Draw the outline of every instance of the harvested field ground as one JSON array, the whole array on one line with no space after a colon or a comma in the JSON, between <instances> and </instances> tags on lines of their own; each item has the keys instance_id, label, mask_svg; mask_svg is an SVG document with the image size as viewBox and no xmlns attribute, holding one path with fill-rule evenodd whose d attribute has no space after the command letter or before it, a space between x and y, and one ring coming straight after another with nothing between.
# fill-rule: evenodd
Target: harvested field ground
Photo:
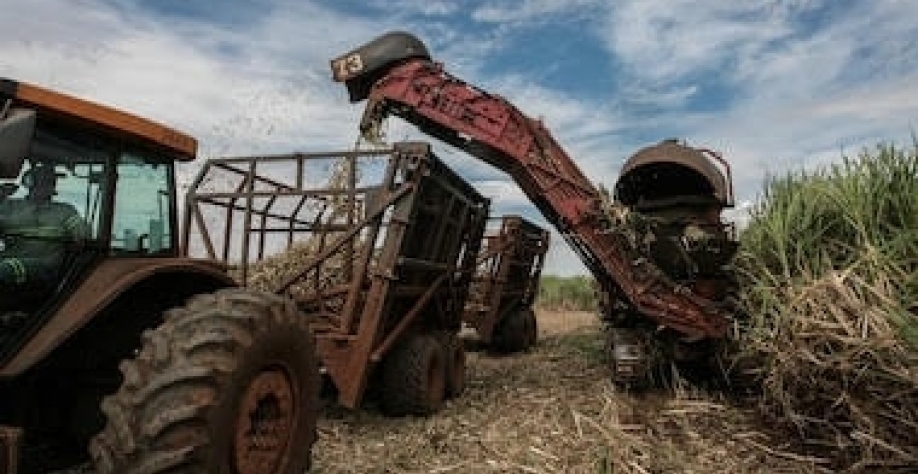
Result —
<instances>
[{"instance_id":1,"label":"harvested field ground","mask_svg":"<svg viewBox=\"0 0 918 474\"><path fill-rule=\"evenodd\" d=\"M386 418L370 401L362 410L348 411L330 401L319 421L319 439L314 449L314 473L689 473L793 473L824 472L822 461L792 454L793 446L782 445L780 436L765 433L757 423L752 409L743 408L740 402L723 400L723 396L692 389L631 394L618 392L609 382L603 365L602 338L595 316L590 313L539 313L540 342L532 352L500 357L474 348L469 354L469 385L463 397L449 401L441 412L429 418Z\"/></svg>"}]
</instances>

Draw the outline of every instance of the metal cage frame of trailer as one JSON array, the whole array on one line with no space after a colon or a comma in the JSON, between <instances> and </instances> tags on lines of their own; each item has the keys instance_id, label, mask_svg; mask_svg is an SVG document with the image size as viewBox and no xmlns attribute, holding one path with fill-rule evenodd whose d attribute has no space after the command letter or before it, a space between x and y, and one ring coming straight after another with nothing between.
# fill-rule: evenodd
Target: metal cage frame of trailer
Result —
<instances>
[{"instance_id":1,"label":"metal cage frame of trailer","mask_svg":"<svg viewBox=\"0 0 918 474\"><path fill-rule=\"evenodd\" d=\"M263 157L216 158L207 161L187 193L183 245L185 250L227 263L241 284L291 297L310 320L322 365L337 389L339 402L350 409L360 404L374 369L407 335L415 333L458 332L487 219L489 201L432 153L430 145L422 142L400 142L387 149L292 154ZM285 264L276 258L298 251L301 260Z\"/></svg>"},{"instance_id":2,"label":"metal cage frame of trailer","mask_svg":"<svg viewBox=\"0 0 918 474\"><path fill-rule=\"evenodd\" d=\"M518 215L507 215L499 218L499 226L486 229L478 260L478 265L464 312L464 322L474 328L483 342L487 344L494 342L496 330L503 319L516 312L530 311L538 292L541 274L550 241L549 231Z\"/></svg>"}]
</instances>

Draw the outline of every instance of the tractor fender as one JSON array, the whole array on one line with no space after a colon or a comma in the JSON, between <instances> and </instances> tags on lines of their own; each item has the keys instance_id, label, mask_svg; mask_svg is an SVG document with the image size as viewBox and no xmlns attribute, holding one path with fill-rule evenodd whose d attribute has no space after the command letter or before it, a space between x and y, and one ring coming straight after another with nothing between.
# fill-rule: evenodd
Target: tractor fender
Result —
<instances>
[{"instance_id":1,"label":"tractor fender","mask_svg":"<svg viewBox=\"0 0 918 474\"><path fill-rule=\"evenodd\" d=\"M108 260L101 263L78 285L72 294L4 367L0 368L0 378L17 376L29 369L44 358L110 306L119 296L154 277L165 275L193 276L201 281L202 286L213 288L236 286L235 282L226 272L225 266L214 261L179 257L158 259L134 258ZM191 291L187 289L176 288L177 293Z\"/></svg>"}]
</instances>

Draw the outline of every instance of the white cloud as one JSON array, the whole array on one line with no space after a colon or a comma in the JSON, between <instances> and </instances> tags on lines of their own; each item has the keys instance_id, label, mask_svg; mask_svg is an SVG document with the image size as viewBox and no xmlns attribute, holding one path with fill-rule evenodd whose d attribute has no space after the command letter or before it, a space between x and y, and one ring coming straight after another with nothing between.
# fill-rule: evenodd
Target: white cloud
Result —
<instances>
[{"instance_id":1,"label":"white cloud","mask_svg":"<svg viewBox=\"0 0 918 474\"><path fill-rule=\"evenodd\" d=\"M430 16L434 17L452 14L465 7L462 3L453 1L443 0L436 1L432 0L377 0L370 3L379 8L389 11L403 14L410 13L426 16Z\"/></svg>"},{"instance_id":2,"label":"white cloud","mask_svg":"<svg viewBox=\"0 0 918 474\"><path fill-rule=\"evenodd\" d=\"M570 276L588 274L587 270L580 258L564 241L562 236L552 229L549 250L546 256L543 270L543 274L562 276Z\"/></svg>"},{"instance_id":3,"label":"white cloud","mask_svg":"<svg viewBox=\"0 0 918 474\"><path fill-rule=\"evenodd\" d=\"M223 26L206 18L155 15L134 0L46 0L7 3L0 18L0 76L43 84L134 112L188 131L201 139L203 155L326 150L352 147L362 106L347 104L343 88L329 79L328 60L390 29L415 31L451 73L507 98L528 115L541 119L590 180L612 186L622 161L639 148L672 135L721 151L731 161L739 200L754 199L766 174L825 163L881 140L911 140L918 108L918 3L904 0L880 0L836 6L827 0L753 0L746 2L675 0L530 0L519 2L489 2L467 9L454 2L409 0L375 4L388 14L373 17L350 15L317 1L265 0L248 21ZM609 55L609 70L563 70L574 84L581 74L610 74L614 88L597 97L580 90L559 90L542 83L542 71L515 69L514 63L500 63L501 75L494 75L492 57L515 57L507 33L545 31L547 40L555 22L575 22L588 41L602 41ZM498 210L526 210L526 198L504 173L440 144L436 148L447 161L494 196ZM582 268L558 236L545 271L563 273ZM389 139L427 139L408 126L393 124ZM817 20L808 19L820 11L829 12ZM705 107L694 107L702 100L715 101ZM546 69L552 67L553 57L542 61Z\"/></svg>"},{"instance_id":4,"label":"white cloud","mask_svg":"<svg viewBox=\"0 0 918 474\"><path fill-rule=\"evenodd\" d=\"M850 8L832 10L832 2L803 1L795 2L759 1L740 3L638 0L618 2L609 11L606 40L610 53L626 66L624 104L656 104L660 110L629 122L637 130L674 134L686 137L693 143L721 150L732 164L738 197L755 197L766 174L840 159L842 151L852 152L881 140L901 140L909 138L918 108L916 85L918 29L911 20L918 11L918 4L889 0L858 4ZM699 92L692 88L698 84L720 84L726 97L709 111L701 113L686 110L686 102ZM801 13L811 14L818 9L828 9L819 23L801 20Z\"/></svg>"},{"instance_id":5,"label":"white cloud","mask_svg":"<svg viewBox=\"0 0 918 474\"><path fill-rule=\"evenodd\" d=\"M603 1L597 0L521 0L523 1L501 3L496 2L479 6L471 12L471 17L476 21L487 23L501 23L546 20L553 18L557 19L560 13L581 12L588 8L603 5Z\"/></svg>"},{"instance_id":6,"label":"white cloud","mask_svg":"<svg viewBox=\"0 0 918 474\"><path fill-rule=\"evenodd\" d=\"M720 65L728 58L755 57L771 42L785 37L791 32L786 22L787 12L766 8L770 2L698 2L690 0L626 0L615 4L609 11L606 39L610 51L626 65L630 74L652 83L665 83L673 79L703 72Z\"/></svg>"},{"instance_id":7,"label":"white cloud","mask_svg":"<svg viewBox=\"0 0 918 474\"><path fill-rule=\"evenodd\" d=\"M502 180L484 180L472 182L476 188L486 197L494 201L499 201L501 205L508 208L517 207L524 207L530 204L528 199L519 187L510 182Z\"/></svg>"},{"instance_id":8,"label":"white cloud","mask_svg":"<svg viewBox=\"0 0 918 474\"><path fill-rule=\"evenodd\" d=\"M203 153L250 153L298 146L319 147L352 143L356 134L355 118L359 111L346 105L343 89L330 82L327 66L334 47L325 38L330 37L331 25L347 23L320 10L300 8L297 12L316 21L308 29L288 19L289 11L277 11L252 25L248 32L171 19L147 18L139 12L110 9L101 3L85 2L78 7L64 1L38 3L68 20L58 23L39 21L48 12L32 11L0 18L0 29L18 32L0 43L0 73L18 80L31 81L115 106L183 129L201 138ZM353 29L337 28L337 36L363 41L359 23ZM335 52L345 51L344 43ZM221 47L233 53L220 53Z\"/></svg>"}]
</instances>

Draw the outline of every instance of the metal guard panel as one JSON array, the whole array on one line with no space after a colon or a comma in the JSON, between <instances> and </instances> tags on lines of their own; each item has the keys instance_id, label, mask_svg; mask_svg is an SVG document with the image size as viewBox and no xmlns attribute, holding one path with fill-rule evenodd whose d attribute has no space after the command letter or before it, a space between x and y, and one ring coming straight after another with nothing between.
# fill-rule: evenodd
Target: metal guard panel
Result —
<instances>
[{"instance_id":1,"label":"metal guard panel","mask_svg":"<svg viewBox=\"0 0 918 474\"><path fill-rule=\"evenodd\" d=\"M395 152L399 153L415 155L421 157L421 155L426 162L431 176L441 179L443 184L454 194L463 196L470 201L483 205L489 204L489 200L475 187L460 175L433 152L429 143L425 142L419 142L407 141L405 142L398 142L393 145Z\"/></svg>"},{"instance_id":2,"label":"metal guard panel","mask_svg":"<svg viewBox=\"0 0 918 474\"><path fill-rule=\"evenodd\" d=\"M331 65L334 81L344 82L347 88L351 102L358 102L366 98L372 86L380 77L386 73L387 69L400 62L414 58L431 59L426 47L416 36L403 32L391 32L380 37L361 47L331 61Z\"/></svg>"},{"instance_id":3,"label":"metal guard panel","mask_svg":"<svg viewBox=\"0 0 918 474\"><path fill-rule=\"evenodd\" d=\"M132 286L158 273L194 273L233 285L233 281L225 272L222 266L212 261L183 258L155 259L144 258L132 259L105 260L93 271L43 327L37 331L21 350L0 370L0 377L12 377L20 374L30 368L93 319L95 315Z\"/></svg>"},{"instance_id":4,"label":"metal guard panel","mask_svg":"<svg viewBox=\"0 0 918 474\"><path fill-rule=\"evenodd\" d=\"M713 190L715 198L722 204L726 204L729 200L730 192L726 178L721 172L705 155L702 151L671 141L664 142L641 149L626 161L622 167L616 189L616 194L620 194L619 187L627 184L632 175L645 167L662 164L670 164L683 167L701 175L708 183ZM623 202L627 205L634 204L631 202Z\"/></svg>"},{"instance_id":5,"label":"metal guard panel","mask_svg":"<svg viewBox=\"0 0 918 474\"><path fill-rule=\"evenodd\" d=\"M385 34L362 46L331 61L334 81L348 81L360 75L376 72L395 62L411 58L419 58L430 59L429 53L425 45L415 36L409 33L396 31Z\"/></svg>"},{"instance_id":6,"label":"metal guard panel","mask_svg":"<svg viewBox=\"0 0 918 474\"><path fill-rule=\"evenodd\" d=\"M396 151L410 154L419 159L419 173L415 198L400 204L408 207L403 210L410 214L404 235L398 236L397 253L401 261L414 261L414 265L398 265L399 280L395 282L391 297L402 287L430 283L449 269L465 276L457 280L450 277L445 287L440 290L441 296L452 294L464 295L476 263L474 259L483 233L490 201L432 152L428 144L420 142L402 142L395 145ZM461 306L465 297L458 297L454 303ZM463 248L465 246L466 258L461 260ZM461 308L454 308L458 316ZM460 215L460 221L453 220Z\"/></svg>"}]
</instances>

